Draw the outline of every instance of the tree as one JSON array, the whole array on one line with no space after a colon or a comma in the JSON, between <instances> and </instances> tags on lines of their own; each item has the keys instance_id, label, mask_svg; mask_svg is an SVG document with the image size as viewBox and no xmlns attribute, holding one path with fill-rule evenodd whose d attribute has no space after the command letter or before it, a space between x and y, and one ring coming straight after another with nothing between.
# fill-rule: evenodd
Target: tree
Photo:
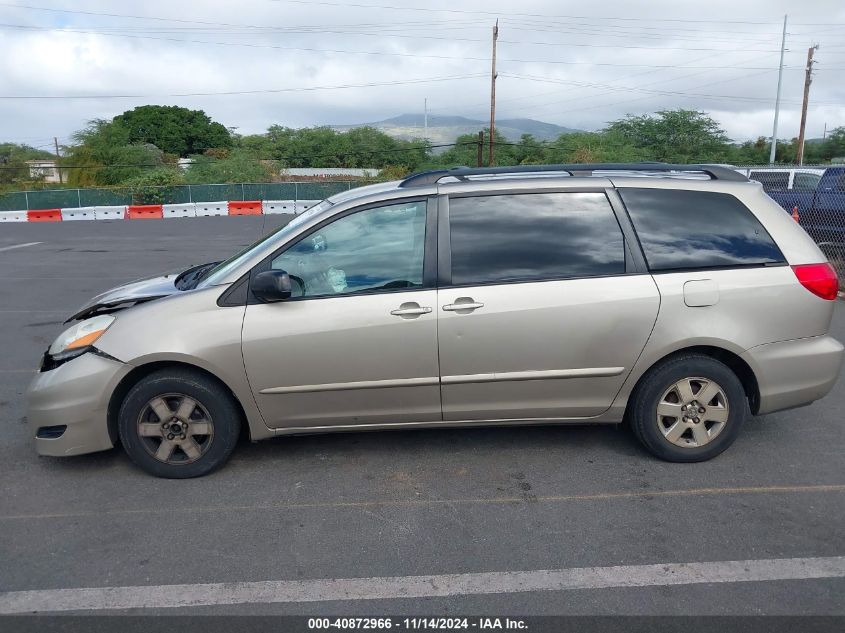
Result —
<instances>
[{"instance_id":1,"label":"tree","mask_svg":"<svg viewBox=\"0 0 845 633\"><path fill-rule=\"evenodd\" d=\"M820 157L825 160L829 160L833 158L845 156L845 126L841 126L832 130L825 140L822 144L820 150Z\"/></svg>"},{"instance_id":2,"label":"tree","mask_svg":"<svg viewBox=\"0 0 845 633\"><path fill-rule=\"evenodd\" d=\"M606 134L618 135L621 140L642 150L648 159L675 163L708 162L724 162L730 151L728 144L729 139L718 123L703 112L691 110L678 109L660 111L653 115L629 116L611 123L602 131Z\"/></svg>"},{"instance_id":3,"label":"tree","mask_svg":"<svg viewBox=\"0 0 845 633\"><path fill-rule=\"evenodd\" d=\"M513 144L497 130L494 141L494 160L497 165L507 165L520 164L525 161L532 163L541 162L537 160L539 144L531 135L524 135L519 143ZM478 152L478 133L463 134L457 138L454 145L444 152L431 158L428 166L448 167L461 166L477 166ZM489 143L489 128L484 128L484 141L482 149L482 165L487 166Z\"/></svg>"},{"instance_id":4,"label":"tree","mask_svg":"<svg viewBox=\"0 0 845 633\"><path fill-rule=\"evenodd\" d=\"M26 145L10 143L0 143L0 184L9 184L15 182L29 180L30 178L29 169L25 161L37 159L50 159L54 156L49 152Z\"/></svg>"},{"instance_id":5,"label":"tree","mask_svg":"<svg viewBox=\"0 0 845 633\"><path fill-rule=\"evenodd\" d=\"M193 162L185 174L185 180L190 184L263 182L269 181L278 170L274 162L260 160L244 150L234 150L224 156L202 155L192 156Z\"/></svg>"},{"instance_id":6,"label":"tree","mask_svg":"<svg viewBox=\"0 0 845 633\"><path fill-rule=\"evenodd\" d=\"M171 202L175 200L177 186L183 183L182 175L177 167L170 166L150 169L124 183L130 190L133 204L159 204Z\"/></svg>"},{"instance_id":7,"label":"tree","mask_svg":"<svg viewBox=\"0 0 845 633\"><path fill-rule=\"evenodd\" d=\"M224 148L232 146L232 139L228 130L221 124L213 121L203 111L174 106L147 105L138 107L115 117L112 122L126 133L128 144L153 144L164 152L182 157L200 153L210 148Z\"/></svg>"},{"instance_id":8,"label":"tree","mask_svg":"<svg viewBox=\"0 0 845 633\"><path fill-rule=\"evenodd\" d=\"M254 136L246 137L242 140L243 147L277 160L285 167L381 167L392 165L408 168L414 168L426 160L429 144L421 139L405 140L395 139L380 131L370 127L355 128L345 132L326 127L295 129L276 125L270 127L263 137Z\"/></svg>"},{"instance_id":9,"label":"tree","mask_svg":"<svg viewBox=\"0 0 845 633\"><path fill-rule=\"evenodd\" d=\"M647 152L641 148L637 147L632 140L617 132L577 132L560 135L549 147L547 154L548 162L555 163L585 163L608 162L638 162L645 159Z\"/></svg>"}]
</instances>

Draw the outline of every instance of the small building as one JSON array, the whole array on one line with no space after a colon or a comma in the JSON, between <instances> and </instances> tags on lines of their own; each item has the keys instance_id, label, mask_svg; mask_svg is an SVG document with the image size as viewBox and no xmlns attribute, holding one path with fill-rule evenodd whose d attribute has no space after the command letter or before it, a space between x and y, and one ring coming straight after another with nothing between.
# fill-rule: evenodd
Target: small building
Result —
<instances>
[{"instance_id":1,"label":"small building","mask_svg":"<svg viewBox=\"0 0 845 633\"><path fill-rule=\"evenodd\" d=\"M59 171L56 165L56 161L51 159L38 159L26 161L29 171L29 177L32 179L41 179L45 182L52 183L57 183L61 182Z\"/></svg>"}]
</instances>

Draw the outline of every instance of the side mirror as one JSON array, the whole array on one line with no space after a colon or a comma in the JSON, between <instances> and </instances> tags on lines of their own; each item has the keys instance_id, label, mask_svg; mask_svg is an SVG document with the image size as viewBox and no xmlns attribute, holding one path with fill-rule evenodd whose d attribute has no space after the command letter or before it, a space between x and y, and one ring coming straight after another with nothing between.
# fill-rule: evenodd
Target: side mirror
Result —
<instances>
[{"instance_id":1,"label":"side mirror","mask_svg":"<svg viewBox=\"0 0 845 633\"><path fill-rule=\"evenodd\" d=\"M253 293L261 302L268 303L283 301L289 299L292 293L291 281L287 272L282 270L269 270L256 274L251 280L250 287Z\"/></svg>"}]
</instances>

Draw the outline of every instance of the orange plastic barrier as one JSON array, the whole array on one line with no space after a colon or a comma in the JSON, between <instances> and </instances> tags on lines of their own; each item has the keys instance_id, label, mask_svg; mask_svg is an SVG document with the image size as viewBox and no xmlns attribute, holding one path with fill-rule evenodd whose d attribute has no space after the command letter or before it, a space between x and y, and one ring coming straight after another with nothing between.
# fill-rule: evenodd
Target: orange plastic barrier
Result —
<instances>
[{"instance_id":1,"label":"orange plastic barrier","mask_svg":"<svg viewBox=\"0 0 845 633\"><path fill-rule=\"evenodd\" d=\"M262 215L262 201L228 201L228 215Z\"/></svg>"},{"instance_id":2,"label":"orange plastic barrier","mask_svg":"<svg viewBox=\"0 0 845 633\"><path fill-rule=\"evenodd\" d=\"M47 209L45 210L31 210L27 211L27 222L43 222L62 221L61 209Z\"/></svg>"},{"instance_id":3,"label":"orange plastic barrier","mask_svg":"<svg viewBox=\"0 0 845 633\"><path fill-rule=\"evenodd\" d=\"M159 219L163 218L163 205L129 205L127 208L126 219Z\"/></svg>"}]
</instances>

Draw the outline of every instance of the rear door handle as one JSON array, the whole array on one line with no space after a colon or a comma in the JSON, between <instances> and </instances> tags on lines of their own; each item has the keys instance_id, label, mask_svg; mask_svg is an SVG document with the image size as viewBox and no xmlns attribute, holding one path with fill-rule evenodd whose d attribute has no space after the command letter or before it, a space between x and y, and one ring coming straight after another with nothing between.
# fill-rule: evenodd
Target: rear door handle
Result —
<instances>
[{"instance_id":1,"label":"rear door handle","mask_svg":"<svg viewBox=\"0 0 845 633\"><path fill-rule=\"evenodd\" d=\"M399 308L395 309L390 312L391 315L403 317L414 316L431 313L433 308L419 306L419 304L414 302L402 303Z\"/></svg>"},{"instance_id":2,"label":"rear door handle","mask_svg":"<svg viewBox=\"0 0 845 633\"><path fill-rule=\"evenodd\" d=\"M456 303L447 304L442 307L442 310L447 311L461 311L465 310L470 311L484 307L484 303L476 302L471 299L461 302L463 298L456 300Z\"/></svg>"}]
</instances>

